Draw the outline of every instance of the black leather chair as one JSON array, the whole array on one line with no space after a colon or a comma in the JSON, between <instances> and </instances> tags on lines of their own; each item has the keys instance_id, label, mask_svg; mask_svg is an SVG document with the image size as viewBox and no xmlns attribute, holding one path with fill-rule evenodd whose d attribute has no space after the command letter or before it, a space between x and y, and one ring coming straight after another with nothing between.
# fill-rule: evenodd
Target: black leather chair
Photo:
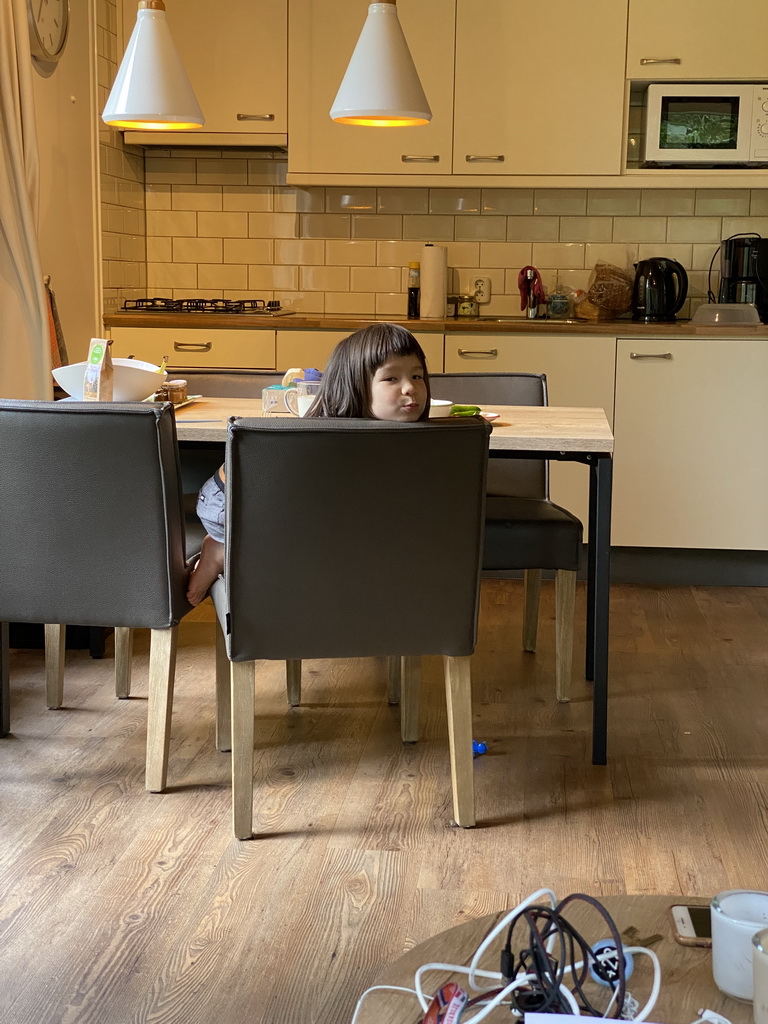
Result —
<instances>
[{"instance_id":1,"label":"black leather chair","mask_svg":"<svg viewBox=\"0 0 768 1024\"><path fill-rule=\"evenodd\" d=\"M226 459L227 537L225 574L211 589L218 620L226 634L226 652L219 639L217 662L217 730L220 748L225 748L231 720L234 833L241 840L252 836L254 713L254 663L261 658L288 662L289 699L298 702L302 659L377 657L400 651L408 670L425 654L444 654L455 821L464 827L475 824L472 751L470 657L476 641L489 426L481 421L401 424L368 420L242 420L230 425ZM401 732L405 740L417 739L418 672L405 672ZM295 586L310 551L312 559L312 586Z\"/></svg>"},{"instance_id":2,"label":"black leather chair","mask_svg":"<svg viewBox=\"0 0 768 1024\"><path fill-rule=\"evenodd\" d=\"M187 611L184 521L175 421L172 407L139 404L0 401L0 473L6 498L0 535L0 621L46 622L46 690L48 707L59 708L63 704L64 623L116 627L117 674L130 680L130 630L135 627L151 629L146 787L154 792L165 788L178 622Z\"/></svg>"},{"instance_id":3,"label":"black leather chair","mask_svg":"<svg viewBox=\"0 0 768 1024\"><path fill-rule=\"evenodd\" d=\"M556 694L559 701L569 701L572 668L573 628L576 577L580 564L584 529L578 517L549 500L548 462L542 460L494 459L489 461L483 570L524 569L524 605L523 646L526 651L535 651L542 570L555 570L556 604ZM432 396L491 408L496 405L547 406L546 375L520 373L481 373L475 374L438 373L430 375Z\"/></svg>"}]
</instances>

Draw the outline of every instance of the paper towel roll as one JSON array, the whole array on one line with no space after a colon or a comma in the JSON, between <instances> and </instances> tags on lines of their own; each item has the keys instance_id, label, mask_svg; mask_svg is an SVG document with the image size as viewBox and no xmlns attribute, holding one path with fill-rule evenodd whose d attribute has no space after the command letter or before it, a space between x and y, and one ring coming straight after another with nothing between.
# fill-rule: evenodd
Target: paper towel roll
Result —
<instances>
[{"instance_id":1,"label":"paper towel roll","mask_svg":"<svg viewBox=\"0 0 768 1024\"><path fill-rule=\"evenodd\" d=\"M446 314L447 286L447 247L428 243L423 246L421 258L421 274L420 317L443 319Z\"/></svg>"}]
</instances>

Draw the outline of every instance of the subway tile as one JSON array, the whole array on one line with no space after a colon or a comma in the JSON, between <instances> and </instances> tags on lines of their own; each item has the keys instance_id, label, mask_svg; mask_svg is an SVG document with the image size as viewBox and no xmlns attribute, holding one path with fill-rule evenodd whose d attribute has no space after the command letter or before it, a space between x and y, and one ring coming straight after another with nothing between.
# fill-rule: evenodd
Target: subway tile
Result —
<instances>
[{"instance_id":1,"label":"subway tile","mask_svg":"<svg viewBox=\"0 0 768 1024\"><path fill-rule=\"evenodd\" d=\"M351 216L351 237L356 238L379 239L397 239L402 237L403 223L406 218L394 215L361 214Z\"/></svg>"},{"instance_id":2,"label":"subway tile","mask_svg":"<svg viewBox=\"0 0 768 1024\"><path fill-rule=\"evenodd\" d=\"M394 292L402 289L402 268L398 267L351 267L349 288L353 291L362 292Z\"/></svg>"},{"instance_id":3,"label":"subway tile","mask_svg":"<svg viewBox=\"0 0 768 1024\"><path fill-rule=\"evenodd\" d=\"M404 239L417 239L423 242L432 241L449 241L454 239L454 217L447 215L436 215L405 215L402 219L403 224L402 235Z\"/></svg>"},{"instance_id":4,"label":"subway tile","mask_svg":"<svg viewBox=\"0 0 768 1024\"><path fill-rule=\"evenodd\" d=\"M610 263L628 270L637 260L638 245L621 243L588 243L585 248L585 261L584 266L591 269L597 262L602 261Z\"/></svg>"},{"instance_id":5,"label":"subway tile","mask_svg":"<svg viewBox=\"0 0 768 1024\"><path fill-rule=\"evenodd\" d=\"M584 265L585 248L583 244L569 243L552 243L540 242L533 244L532 251L533 264L538 267L581 269Z\"/></svg>"},{"instance_id":6,"label":"subway tile","mask_svg":"<svg viewBox=\"0 0 768 1024\"><path fill-rule=\"evenodd\" d=\"M121 256L120 246L121 240L124 236L110 232L105 231L102 235L102 260L119 259ZM167 242L169 256L156 259L155 262L164 262L170 258L170 239L153 239L150 241ZM158 251L165 252L161 247ZM147 249L149 253L149 246Z\"/></svg>"},{"instance_id":7,"label":"subway tile","mask_svg":"<svg viewBox=\"0 0 768 1024\"><path fill-rule=\"evenodd\" d=\"M245 265L229 264L198 264L198 286L204 288L219 288L225 291L232 289L244 289L248 287L248 269Z\"/></svg>"},{"instance_id":8,"label":"subway tile","mask_svg":"<svg viewBox=\"0 0 768 1024\"><path fill-rule=\"evenodd\" d=\"M273 208L273 189L269 187L243 185L223 186L223 210L227 212L271 212Z\"/></svg>"},{"instance_id":9,"label":"subway tile","mask_svg":"<svg viewBox=\"0 0 768 1024\"><path fill-rule=\"evenodd\" d=\"M299 215L294 213L266 213L256 212L248 214L248 236L263 238L293 238L299 235Z\"/></svg>"},{"instance_id":10,"label":"subway tile","mask_svg":"<svg viewBox=\"0 0 768 1024\"><path fill-rule=\"evenodd\" d=\"M637 259L644 259L662 257L675 260L683 265L688 271L692 266L692 244L678 244L663 242L665 243L644 243L637 246Z\"/></svg>"},{"instance_id":11,"label":"subway tile","mask_svg":"<svg viewBox=\"0 0 768 1024\"><path fill-rule=\"evenodd\" d=\"M509 216L507 220L507 240L521 242L556 241L559 236L559 217L553 216Z\"/></svg>"},{"instance_id":12,"label":"subway tile","mask_svg":"<svg viewBox=\"0 0 768 1024\"><path fill-rule=\"evenodd\" d=\"M455 287L460 294L472 293L474 289L474 280L479 276L490 277L491 283L490 291L492 296L498 292L503 293L505 286L505 271L501 269L491 269L472 267L454 267Z\"/></svg>"},{"instance_id":13,"label":"subway tile","mask_svg":"<svg viewBox=\"0 0 768 1024\"><path fill-rule=\"evenodd\" d=\"M248 214L240 212L204 212L197 213L197 234L202 237L212 236L225 238L248 237Z\"/></svg>"},{"instance_id":14,"label":"subway tile","mask_svg":"<svg viewBox=\"0 0 768 1024\"><path fill-rule=\"evenodd\" d=\"M642 191L641 206L641 215L646 216L660 215L674 217L682 217L694 215L695 199L695 190L673 189L649 189Z\"/></svg>"},{"instance_id":15,"label":"subway tile","mask_svg":"<svg viewBox=\"0 0 768 1024\"><path fill-rule=\"evenodd\" d=\"M549 292L558 285L568 292L574 293L579 290L586 291L588 288L592 267L581 270L570 270L566 269L546 272L542 275L544 280L545 290Z\"/></svg>"},{"instance_id":16,"label":"subway tile","mask_svg":"<svg viewBox=\"0 0 768 1024\"><path fill-rule=\"evenodd\" d=\"M222 191L220 186L208 185L173 185L171 191L171 204L173 210L205 211L220 211L222 207Z\"/></svg>"},{"instance_id":17,"label":"subway tile","mask_svg":"<svg viewBox=\"0 0 768 1024\"><path fill-rule=\"evenodd\" d=\"M376 241L376 264L382 266L391 266L396 265L407 266L407 262L421 260L423 243L416 241L388 241Z\"/></svg>"},{"instance_id":18,"label":"subway tile","mask_svg":"<svg viewBox=\"0 0 768 1024\"><path fill-rule=\"evenodd\" d=\"M342 315L353 314L373 316L375 312L375 293L329 292L325 297L325 313L330 314L337 314Z\"/></svg>"},{"instance_id":19,"label":"subway tile","mask_svg":"<svg viewBox=\"0 0 768 1024\"><path fill-rule=\"evenodd\" d=\"M118 198L117 201L122 205L138 208L143 210L145 207L145 201L144 186L131 181L117 181Z\"/></svg>"},{"instance_id":20,"label":"subway tile","mask_svg":"<svg viewBox=\"0 0 768 1024\"><path fill-rule=\"evenodd\" d=\"M278 212L303 213L321 213L325 211L325 190L321 188L296 188L295 187L274 187L274 209Z\"/></svg>"},{"instance_id":21,"label":"subway tile","mask_svg":"<svg viewBox=\"0 0 768 1024\"><path fill-rule=\"evenodd\" d=\"M718 241L721 236L721 219L717 217L668 217L667 238L670 242L693 242Z\"/></svg>"},{"instance_id":22,"label":"subway tile","mask_svg":"<svg viewBox=\"0 0 768 1024\"><path fill-rule=\"evenodd\" d=\"M173 238L173 261L181 263L203 263L210 264L223 262L223 243L221 238L207 237L203 238Z\"/></svg>"},{"instance_id":23,"label":"subway tile","mask_svg":"<svg viewBox=\"0 0 768 1024\"><path fill-rule=\"evenodd\" d=\"M304 292L315 291L348 291L350 287L350 268L341 267L305 266L299 268L300 276L299 289Z\"/></svg>"},{"instance_id":24,"label":"subway tile","mask_svg":"<svg viewBox=\"0 0 768 1024\"><path fill-rule=\"evenodd\" d=\"M325 208L327 213L344 213L348 214L369 213L376 213L376 189L372 187L350 187L346 188L334 187L327 187L325 191Z\"/></svg>"},{"instance_id":25,"label":"subway tile","mask_svg":"<svg viewBox=\"0 0 768 1024\"><path fill-rule=\"evenodd\" d=\"M147 184L145 188L145 205L147 210L170 210L171 206L171 184Z\"/></svg>"},{"instance_id":26,"label":"subway tile","mask_svg":"<svg viewBox=\"0 0 768 1024\"><path fill-rule=\"evenodd\" d=\"M742 218L723 218L722 223L722 233L721 238L726 238L735 233L748 232L752 232L759 233L763 238L768 237L768 216L760 217L751 216Z\"/></svg>"},{"instance_id":27,"label":"subway tile","mask_svg":"<svg viewBox=\"0 0 768 1024\"><path fill-rule=\"evenodd\" d=\"M244 159L197 159L197 182L202 185L206 184L222 186L245 185L248 180L248 162Z\"/></svg>"},{"instance_id":28,"label":"subway tile","mask_svg":"<svg viewBox=\"0 0 768 1024\"><path fill-rule=\"evenodd\" d=\"M560 241L568 242L579 241L612 241L612 223L610 217L576 217L562 216L560 220Z\"/></svg>"},{"instance_id":29,"label":"subway tile","mask_svg":"<svg viewBox=\"0 0 768 1024\"><path fill-rule=\"evenodd\" d=\"M251 265L248 269L248 281L250 290L259 289L268 290L281 289L289 291L296 291L299 287L299 267L291 266L265 265L267 266Z\"/></svg>"},{"instance_id":30,"label":"subway tile","mask_svg":"<svg viewBox=\"0 0 768 1024\"><path fill-rule=\"evenodd\" d=\"M196 184L196 164L194 159L171 159L148 156L145 161L145 180L147 184Z\"/></svg>"},{"instance_id":31,"label":"subway tile","mask_svg":"<svg viewBox=\"0 0 768 1024\"><path fill-rule=\"evenodd\" d=\"M405 317L407 310L407 296L401 293L376 293L375 314L381 316L390 316L398 318Z\"/></svg>"},{"instance_id":32,"label":"subway tile","mask_svg":"<svg viewBox=\"0 0 768 1024\"><path fill-rule=\"evenodd\" d=\"M349 238L351 229L349 215L333 214L300 214L300 234L302 238L314 238L318 239L331 238Z\"/></svg>"},{"instance_id":33,"label":"subway tile","mask_svg":"<svg viewBox=\"0 0 768 1024\"><path fill-rule=\"evenodd\" d=\"M178 212L161 210L147 211L146 217L147 235L186 236L195 236L197 232L197 214L193 212L183 211Z\"/></svg>"},{"instance_id":34,"label":"subway tile","mask_svg":"<svg viewBox=\"0 0 768 1024\"><path fill-rule=\"evenodd\" d=\"M182 289L193 288L197 287L197 264L149 263L147 269L147 285L150 292L160 293L161 289L167 290L177 288Z\"/></svg>"},{"instance_id":35,"label":"subway tile","mask_svg":"<svg viewBox=\"0 0 768 1024\"><path fill-rule=\"evenodd\" d=\"M269 239L233 238L224 238L223 242L225 263L254 264L272 264L275 247L283 243Z\"/></svg>"},{"instance_id":36,"label":"subway tile","mask_svg":"<svg viewBox=\"0 0 768 1024\"><path fill-rule=\"evenodd\" d=\"M591 216L629 216L640 215L641 191L638 189L589 189L587 196L587 214Z\"/></svg>"},{"instance_id":37,"label":"subway tile","mask_svg":"<svg viewBox=\"0 0 768 1024\"><path fill-rule=\"evenodd\" d=\"M533 215L534 193L533 189L499 189L490 188L481 190L481 211L485 214L497 214L509 216L514 215Z\"/></svg>"},{"instance_id":38,"label":"subway tile","mask_svg":"<svg viewBox=\"0 0 768 1024\"><path fill-rule=\"evenodd\" d=\"M325 311L325 294L319 291L311 292L275 290L274 298L280 301L281 305L296 312L306 312L321 313Z\"/></svg>"},{"instance_id":39,"label":"subway tile","mask_svg":"<svg viewBox=\"0 0 768 1024\"><path fill-rule=\"evenodd\" d=\"M465 217L455 217L454 224L454 233L456 240L502 241L506 238L507 218L503 216L489 216Z\"/></svg>"},{"instance_id":40,"label":"subway tile","mask_svg":"<svg viewBox=\"0 0 768 1024\"><path fill-rule=\"evenodd\" d=\"M613 223L613 242L629 242L633 243L662 241L666 240L667 221L665 217L615 217Z\"/></svg>"},{"instance_id":41,"label":"subway tile","mask_svg":"<svg viewBox=\"0 0 768 1024\"><path fill-rule=\"evenodd\" d=\"M515 285L515 294L508 294L500 292L493 295L490 302L482 307L482 315L495 316L522 316L519 294Z\"/></svg>"},{"instance_id":42,"label":"subway tile","mask_svg":"<svg viewBox=\"0 0 768 1024\"><path fill-rule=\"evenodd\" d=\"M447 261L449 266L465 266L467 267L479 265L479 254L482 243L475 241L468 241L464 242L458 241L451 242L449 241L446 246L447 250Z\"/></svg>"},{"instance_id":43,"label":"subway tile","mask_svg":"<svg viewBox=\"0 0 768 1024\"><path fill-rule=\"evenodd\" d=\"M278 264L299 265L323 265L325 258L325 242L320 240L289 240L275 239L274 244L274 262ZM259 262L250 259L249 262Z\"/></svg>"},{"instance_id":44,"label":"subway tile","mask_svg":"<svg viewBox=\"0 0 768 1024\"><path fill-rule=\"evenodd\" d=\"M688 274L688 296L691 298L707 298L708 276L706 271L690 271Z\"/></svg>"},{"instance_id":45,"label":"subway tile","mask_svg":"<svg viewBox=\"0 0 768 1024\"><path fill-rule=\"evenodd\" d=\"M221 150L205 147L194 148L186 145L182 147L174 147L169 150L169 154L171 158L182 159L187 159L191 158L198 159L219 159L223 156Z\"/></svg>"},{"instance_id":46,"label":"subway tile","mask_svg":"<svg viewBox=\"0 0 768 1024\"><path fill-rule=\"evenodd\" d=\"M376 242L372 240L328 240L325 244L325 264L331 266L335 265L348 266L362 266L371 267L376 265Z\"/></svg>"},{"instance_id":47,"label":"subway tile","mask_svg":"<svg viewBox=\"0 0 768 1024\"><path fill-rule=\"evenodd\" d=\"M713 273L719 271L720 263L720 253L716 253L717 244L709 243L707 244L692 244L692 255L690 263L690 269L695 270L708 270L711 263L713 268ZM714 256L714 264L712 262Z\"/></svg>"},{"instance_id":48,"label":"subway tile","mask_svg":"<svg viewBox=\"0 0 768 1024\"><path fill-rule=\"evenodd\" d=\"M490 242L483 242L480 246L480 257L479 261L483 266L504 268L525 266L530 264L532 259L532 247L530 242L506 242L502 243Z\"/></svg>"},{"instance_id":49,"label":"subway tile","mask_svg":"<svg viewBox=\"0 0 768 1024\"><path fill-rule=\"evenodd\" d=\"M587 199L587 189L536 189L534 199L534 213L538 215L582 215L586 213Z\"/></svg>"},{"instance_id":50,"label":"subway tile","mask_svg":"<svg viewBox=\"0 0 768 1024\"><path fill-rule=\"evenodd\" d=\"M425 188L382 188L377 188L377 212L381 214L427 214L429 210L429 190Z\"/></svg>"},{"instance_id":51,"label":"subway tile","mask_svg":"<svg viewBox=\"0 0 768 1024\"><path fill-rule=\"evenodd\" d=\"M457 214L478 214L481 209L481 190L477 188L439 188L429 190L429 213L438 215Z\"/></svg>"},{"instance_id":52,"label":"subway tile","mask_svg":"<svg viewBox=\"0 0 768 1024\"><path fill-rule=\"evenodd\" d=\"M260 159L248 159L247 180L248 185L275 186L285 186L286 162Z\"/></svg>"},{"instance_id":53,"label":"subway tile","mask_svg":"<svg viewBox=\"0 0 768 1024\"><path fill-rule=\"evenodd\" d=\"M749 213L753 216L763 216L768 215L768 189L755 189L750 191L750 204Z\"/></svg>"},{"instance_id":54,"label":"subway tile","mask_svg":"<svg viewBox=\"0 0 768 1024\"><path fill-rule=\"evenodd\" d=\"M745 216L750 214L750 195L749 190L711 189L700 189L696 191L695 214L703 216Z\"/></svg>"}]
</instances>

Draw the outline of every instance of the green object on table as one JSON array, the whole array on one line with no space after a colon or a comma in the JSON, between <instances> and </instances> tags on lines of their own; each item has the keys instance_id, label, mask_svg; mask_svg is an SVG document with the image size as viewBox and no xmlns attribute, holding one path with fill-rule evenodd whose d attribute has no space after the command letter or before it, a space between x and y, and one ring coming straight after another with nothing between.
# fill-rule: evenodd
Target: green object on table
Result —
<instances>
[{"instance_id":1,"label":"green object on table","mask_svg":"<svg viewBox=\"0 0 768 1024\"><path fill-rule=\"evenodd\" d=\"M451 409L450 416L471 416L478 415L481 411L479 406L473 405L466 405L454 404Z\"/></svg>"}]
</instances>

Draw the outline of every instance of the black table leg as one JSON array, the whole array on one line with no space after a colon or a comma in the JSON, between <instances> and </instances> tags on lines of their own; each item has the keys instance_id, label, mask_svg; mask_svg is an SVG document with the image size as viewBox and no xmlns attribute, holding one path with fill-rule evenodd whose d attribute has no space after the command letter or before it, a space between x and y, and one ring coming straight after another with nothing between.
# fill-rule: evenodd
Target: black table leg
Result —
<instances>
[{"instance_id":1,"label":"black table leg","mask_svg":"<svg viewBox=\"0 0 768 1024\"><path fill-rule=\"evenodd\" d=\"M596 555L597 507L597 482L596 463L600 460L592 460L590 464L589 482L588 555L586 630L586 641L585 678L591 682L594 678L595 620L594 608L595 594L595 580L597 560Z\"/></svg>"},{"instance_id":2,"label":"black table leg","mask_svg":"<svg viewBox=\"0 0 768 1024\"><path fill-rule=\"evenodd\" d=\"M10 667L9 626L8 622L0 622L0 736L6 736L10 731L10 685L9 681Z\"/></svg>"},{"instance_id":3,"label":"black table leg","mask_svg":"<svg viewBox=\"0 0 768 1024\"><path fill-rule=\"evenodd\" d=\"M590 550L591 592L588 596L593 626L592 660L594 684L593 693L593 747L592 764L607 764L607 716L610 582L610 546L612 483L612 457L598 457L591 468L590 498L590 526Z\"/></svg>"}]
</instances>

